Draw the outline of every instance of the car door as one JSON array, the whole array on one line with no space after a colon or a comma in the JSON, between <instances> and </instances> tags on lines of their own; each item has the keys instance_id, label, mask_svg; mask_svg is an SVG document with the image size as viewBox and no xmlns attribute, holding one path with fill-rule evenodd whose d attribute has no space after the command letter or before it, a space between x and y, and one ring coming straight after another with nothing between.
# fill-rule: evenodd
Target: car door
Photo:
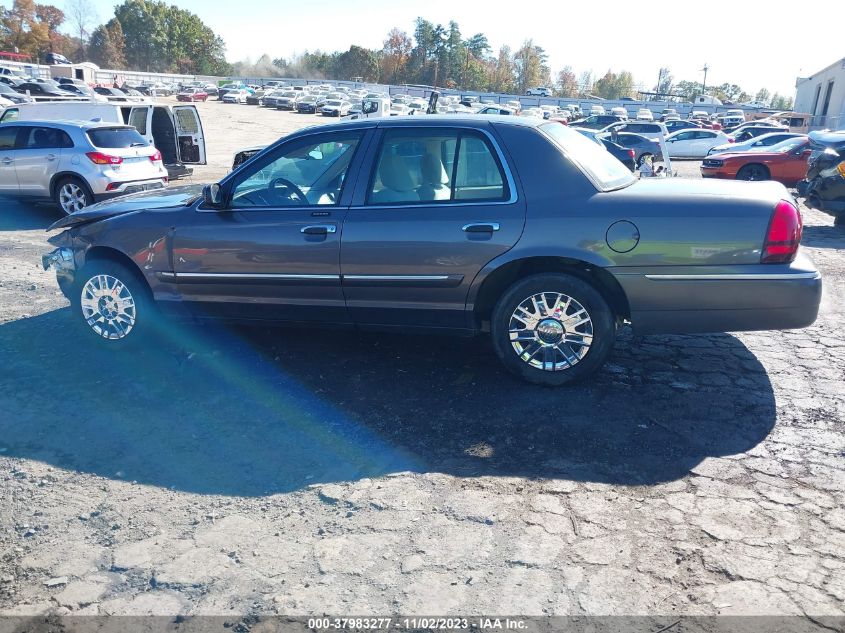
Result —
<instances>
[{"instance_id":1,"label":"car door","mask_svg":"<svg viewBox=\"0 0 845 633\"><path fill-rule=\"evenodd\" d=\"M20 192L26 195L50 197L50 182L57 169L63 148L74 147L70 137L63 131L49 126L29 125L21 125L17 138L16 149L15 168Z\"/></svg>"},{"instance_id":2,"label":"car door","mask_svg":"<svg viewBox=\"0 0 845 633\"><path fill-rule=\"evenodd\" d=\"M172 241L173 274L183 299L192 311L201 315L271 320L344 323L348 321L340 280L339 257L341 224L351 196L351 187L345 187L346 177L356 166L365 135L361 130L339 130L317 133L293 139L231 174L221 185L223 195L222 208L212 209L200 204L175 229Z\"/></svg>"},{"instance_id":3,"label":"car door","mask_svg":"<svg viewBox=\"0 0 845 633\"><path fill-rule=\"evenodd\" d=\"M517 191L507 162L487 126L437 128L424 126L384 127L372 144L350 208L343 225L341 269L348 313L357 324L369 326L417 326L466 329L470 324L465 311L468 289L479 271L491 260L510 249L518 240L525 224L525 206Z\"/></svg>"},{"instance_id":4,"label":"car door","mask_svg":"<svg viewBox=\"0 0 845 633\"><path fill-rule=\"evenodd\" d=\"M722 141L717 133L711 131L702 130L695 132L696 136L693 147L693 152L692 157L701 158L706 156L710 149L721 143Z\"/></svg>"},{"instance_id":5,"label":"car door","mask_svg":"<svg viewBox=\"0 0 845 633\"><path fill-rule=\"evenodd\" d=\"M17 135L20 128L16 125L0 124L0 193L17 193L18 189L18 182L15 167L15 163L17 152L15 148Z\"/></svg>"},{"instance_id":6,"label":"car door","mask_svg":"<svg viewBox=\"0 0 845 633\"><path fill-rule=\"evenodd\" d=\"M202 124L199 114L195 105L172 106L174 117L179 157L180 161L185 164L206 164L206 149Z\"/></svg>"},{"instance_id":7,"label":"car door","mask_svg":"<svg viewBox=\"0 0 845 633\"><path fill-rule=\"evenodd\" d=\"M679 133L675 136L667 140L668 149L670 157L674 158L681 157L686 157L690 156L693 149L693 144L696 132L694 131L684 131Z\"/></svg>"}]
</instances>

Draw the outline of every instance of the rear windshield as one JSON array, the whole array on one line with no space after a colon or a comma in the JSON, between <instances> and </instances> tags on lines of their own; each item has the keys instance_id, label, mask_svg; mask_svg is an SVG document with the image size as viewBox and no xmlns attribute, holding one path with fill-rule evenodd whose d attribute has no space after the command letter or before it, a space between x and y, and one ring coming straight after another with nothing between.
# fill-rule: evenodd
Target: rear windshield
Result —
<instances>
[{"instance_id":1,"label":"rear windshield","mask_svg":"<svg viewBox=\"0 0 845 633\"><path fill-rule=\"evenodd\" d=\"M94 147L114 149L147 146L147 142L134 128L122 127L114 128L101 128L88 130L86 134Z\"/></svg>"},{"instance_id":2,"label":"rear windshield","mask_svg":"<svg viewBox=\"0 0 845 633\"><path fill-rule=\"evenodd\" d=\"M575 131L556 123L547 123L539 127L558 147L564 154L584 171L597 187L604 191L621 188L632 184L635 179L631 172L626 166L613 156L602 146Z\"/></svg>"}]
</instances>

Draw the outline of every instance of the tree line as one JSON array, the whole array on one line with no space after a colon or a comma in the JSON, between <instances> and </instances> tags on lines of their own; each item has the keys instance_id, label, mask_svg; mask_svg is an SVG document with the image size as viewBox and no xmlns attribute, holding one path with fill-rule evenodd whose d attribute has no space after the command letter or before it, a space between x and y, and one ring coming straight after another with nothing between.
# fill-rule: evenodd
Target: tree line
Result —
<instances>
[{"instance_id":1,"label":"tree line","mask_svg":"<svg viewBox=\"0 0 845 633\"><path fill-rule=\"evenodd\" d=\"M481 92L524 94L530 87L547 86L559 97L617 99L636 98L646 91L691 101L702 92L702 83L686 80L675 82L669 68L660 68L658 84L650 88L636 81L630 72L608 70L604 75L594 76L591 71L577 73L567 65L553 77L544 48L529 38L516 50L504 44L495 52L483 32L464 37L457 22L451 21L445 26L417 17L411 34L395 26L387 34L379 50L353 45L346 51L308 51L290 58L261 56L256 63L239 62L232 66L225 61L225 42L191 12L158 0L124 0L105 23L99 23L92 0L66 0L66 13L52 5L38 4L33 0L14 0L11 8L0 7L0 47L30 55L33 61L43 61L47 52L58 52L76 61L89 60L104 68L228 76L302 77L389 83L435 86ZM741 103L753 99L739 85L727 83L706 87L706 93L727 102ZM792 98L762 89L753 95L754 100L778 109L791 109ZM71 32L68 36L58 31L63 25Z\"/></svg>"},{"instance_id":2,"label":"tree line","mask_svg":"<svg viewBox=\"0 0 845 633\"><path fill-rule=\"evenodd\" d=\"M192 74L228 75L232 67L225 61L225 45L221 37L217 35L193 13L159 0L127 0L115 7L113 16L104 23L95 26L99 21L92 0L67 0L65 12L52 5L38 4L33 0L14 0L11 8L0 7L0 47L4 50L28 55L33 63L43 63L48 52L59 53L75 61L91 61L104 68ZM72 33L67 35L58 31L63 25Z\"/></svg>"}]
</instances>

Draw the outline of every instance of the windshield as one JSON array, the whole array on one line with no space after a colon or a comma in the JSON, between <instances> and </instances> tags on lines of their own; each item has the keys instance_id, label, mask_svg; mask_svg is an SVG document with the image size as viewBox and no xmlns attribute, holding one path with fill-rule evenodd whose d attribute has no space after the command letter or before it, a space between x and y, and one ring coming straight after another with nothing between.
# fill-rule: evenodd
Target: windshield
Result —
<instances>
[{"instance_id":1,"label":"windshield","mask_svg":"<svg viewBox=\"0 0 845 633\"><path fill-rule=\"evenodd\" d=\"M338 100L329 100L328 102L327 100L327 105L333 106L337 106L341 105L342 102Z\"/></svg>"},{"instance_id":2,"label":"windshield","mask_svg":"<svg viewBox=\"0 0 845 633\"><path fill-rule=\"evenodd\" d=\"M635 179L629 169L613 156L602 146L580 134L562 125L555 123L547 123L538 128L550 138L566 156L580 167L601 190L606 191L625 187L633 183Z\"/></svg>"},{"instance_id":3,"label":"windshield","mask_svg":"<svg viewBox=\"0 0 845 633\"><path fill-rule=\"evenodd\" d=\"M767 150L772 152L787 153L794 150L808 142L804 137L797 137L782 141L779 143L773 145Z\"/></svg>"}]
</instances>

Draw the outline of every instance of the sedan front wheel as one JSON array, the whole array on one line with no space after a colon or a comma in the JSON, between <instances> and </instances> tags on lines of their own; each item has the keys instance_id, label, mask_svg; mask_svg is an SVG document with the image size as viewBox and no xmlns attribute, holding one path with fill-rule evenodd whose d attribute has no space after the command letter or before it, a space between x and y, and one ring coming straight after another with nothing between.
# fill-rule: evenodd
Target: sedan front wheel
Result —
<instances>
[{"instance_id":1,"label":"sedan front wheel","mask_svg":"<svg viewBox=\"0 0 845 633\"><path fill-rule=\"evenodd\" d=\"M491 321L491 332L495 351L507 369L528 382L546 386L559 386L576 382L592 374L601 367L613 348L616 332L615 316L602 296L591 284L571 275L555 273L545 273L528 277L512 285L502 296L494 309Z\"/></svg>"},{"instance_id":2,"label":"sedan front wheel","mask_svg":"<svg viewBox=\"0 0 845 633\"><path fill-rule=\"evenodd\" d=\"M154 305L147 286L138 276L122 264L107 260L95 260L87 264L79 271L72 299L75 322L89 335L93 335L108 348L124 347L139 341L150 326L155 313Z\"/></svg>"}]
</instances>

